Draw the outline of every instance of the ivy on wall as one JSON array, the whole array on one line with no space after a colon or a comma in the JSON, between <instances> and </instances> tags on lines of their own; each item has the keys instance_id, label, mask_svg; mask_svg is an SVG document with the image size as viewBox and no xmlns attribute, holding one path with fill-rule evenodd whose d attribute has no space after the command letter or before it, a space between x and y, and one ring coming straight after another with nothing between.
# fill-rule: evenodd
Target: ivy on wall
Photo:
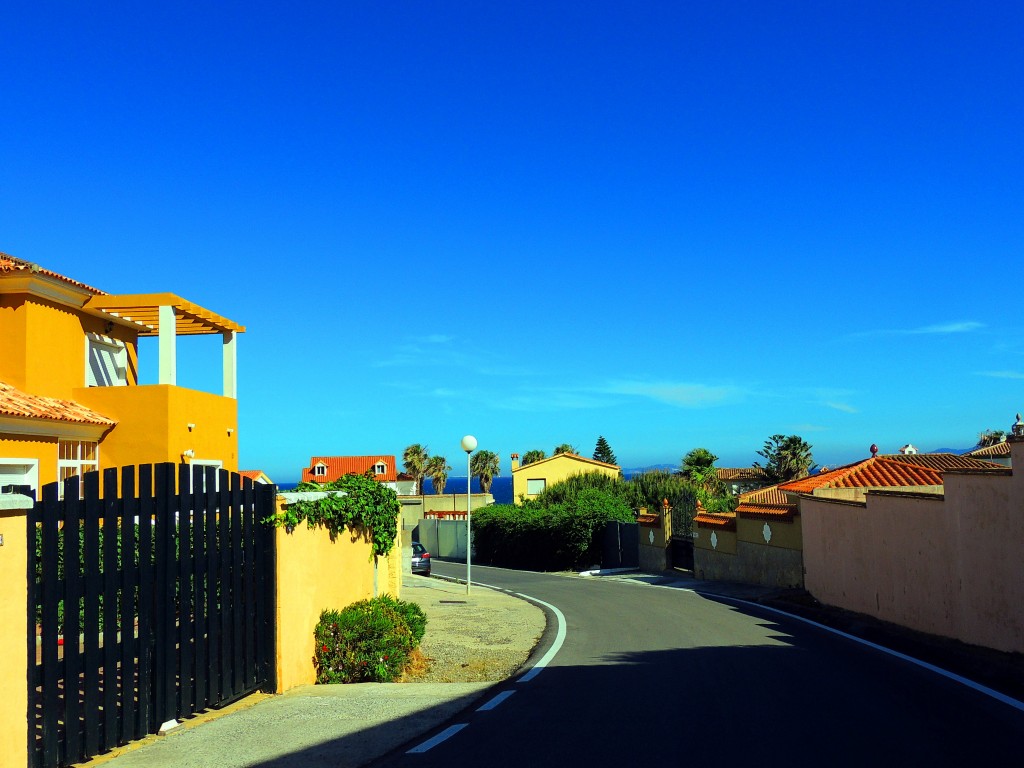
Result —
<instances>
[{"instance_id":1,"label":"ivy on wall","mask_svg":"<svg viewBox=\"0 0 1024 768\"><path fill-rule=\"evenodd\" d=\"M302 483L295 487L294 492L323 491L330 492L322 498L296 500L286 506L283 511L268 518L266 522L291 530L304 520L310 529L319 527L327 530L333 540L347 528L355 533L362 532L372 543L372 556L386 556L394 548L401 506L395 491L377 481L369 472L365 475L348 474L335 481L323 484L311 482Z\"/></svg>"}]
</instances>

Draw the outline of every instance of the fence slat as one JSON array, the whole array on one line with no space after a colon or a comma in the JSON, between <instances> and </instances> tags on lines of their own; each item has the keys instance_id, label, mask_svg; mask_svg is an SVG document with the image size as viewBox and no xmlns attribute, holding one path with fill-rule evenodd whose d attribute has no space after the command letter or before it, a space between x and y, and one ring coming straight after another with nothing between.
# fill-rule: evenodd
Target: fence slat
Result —
<instances>
[{"instance_id":1,"label":"fence slat","mask_svg":"<svg viewBox=\"0 0 1024 768\"><path fill-rule=\"evenodd\" d=\"M118 662L117 623L118 595L117 591L118 571L118 507L117 470L113 468L103 469L103 518L102 522L103 538L102 564L103 576L103 668L102 675L103 723L102 738L103 752L117 746L117 733L118 717L117 706Z\"/></svg>"},{"instance_id":2,"label":"fence slat","mask_svg":"<svg viewBox=\"0 0 1024 768\"><path fill-rule=\"evenodd\" d=\"M253 517L255 500L252 481L248 478L242 478L242 532L244 560L243 566L244 632L243 683L245 690L251 690L256 682L255 641L257 626L255 619L255 587L254 582L255 576L254 557L255 549Z\"/></svg>"},{"instance_id":3,"label":"fence slat","mask_svg":"<svg viewBox=\"0 0 1024 768\"><path fill-rule=\"evenodd\" d=\"M85 500L84 532L84 557L85 565L83 585L84 601L83 643L85 660L84 665L84 707L83 712L85 749L88 755L98 754L101 735L99 668L101 664L99 641L100 624L99 619L99 609L101 586L99 526L102 503L99 496L99 472L87 472L83 478L83 488Z\"/></svg>"},{"instance_id":4,"label":"fence slat","mask_svg":"<svg viewBox=\"0 0 1024 768\"><path fill-rule=\"evenodd\" d=\"M123 467L121 471L121 515L120 520L121 542L121 562L120 644L121 654L119 697L118 708L120 712L118 734L119 743L123 744L135 738L137 710L135 702L137 663L135 628L136 606L136 591L138 587L138 568L136 564L136 525L138 505L135 493L135 476L134 467Z\"/></svg>"},{"instance_id":5,"label":"fence slat","mask_svg":"<svg viewBox=\"0 0 1024 768\"><path fill-rule=\"evenodd\" d=\"M192 500L192 466L182 463L179 467L177 505L179 554L178 559L179 588L178 633L179 642L178 701L176 716L180 718L195 711L194 706L192 677L194 666L195 651L193 642L194 628L192 605L193 587L192 583L193 571L191 550Z\"/></svg>"},{"instance_id":6,"label":"fence slat","mask_svg":"<svg viewBox=\"0 0 1024 768\"><path fill-rule=\"evenodd\" d=\"M42 747L44 766L57 766L59 759L59 701L60 671L58 665L58 612L59 592L58 569L58 531L60 515L60 504L56 487L44 488L41 530L42 544L42 613L41 617L42 669Z\"/></svg>"},{"instance_id":7,"label":"fence slat","mask_svg":"<svg viewBox=\"0 0 1024 768\"><path fill-rule=\"evenodd\" d=\"M193 583L193 602L195 618L195 664L194 697L197 711L209 706L208 667L208 643L206 617L208 608L207 593L208 559L206 555L206 497L204 486L205 466L193 467L193 514L192 529L194 570Z\"/></svg>"},{"instance_id":8,"label":"fence slat","mask_svg":"<svg viewBox=\"0 0 1024 768\"><path fill-rule=\"evenodd\" d=\"M230 492L228 474L225 470L217 470L219 504L218 515L220 563L220 658L219 662L220 684L220 703L230 698L235 688L231 674L232 631L233 623L230 613L232 603L231 598L231 562L232 550L230 546Z\"/></svg>"},{"instance_id":9,"label":"fence slat","mask_svg":"<svg viewBox=\"0 0 1024 768\"><path fill-rule=\"evenodd\" d=\"M209 644L207 661L208 705L214 705L221 700L223 691L220 671L221 663L222 624L220 614L220 595L224 591L220 577L220 563L221 559L218 532L219 519L217 485L217 469L209 465L204 472L204 486L206 490L207 528L207 575L208 581L207 606Z\"/></svg>"},{"instance_id":10,"label":"fence slat","mask_svg":"<svg viewBox=\"0 0 1024 768\"><path fill-rule=\"evenodd\" d=\"M64 702L65 758L68 762L78 762L86 757L83 747L81 718L82 672L82 657L80 641L81 629L81 600L83 591L81 545L83 508L80 497L80 484L78 476L74 476L65 482L63 542L64 566L64 624L63 628L64 646Z\"/></svg>"},{"instance_id":11,"label":"fence slat","mask_svg":"<svg viewBox=\"0 0 1024 768\"><path fill-rule=\"evenodd\" d=\"M141 738L155 728L155 714L152 707L153 695L153 680L154 648L153 617L155 609L154 581L155 577L153 523L156 510L156 502L153 489L153 465L141 465L139 469L138 485L139 497L139 559L138 650L139 661L138 682L138 713L135 738Z\"/></svg>"},{"instance_id":12,"label":"fence slat","mask_svg":"<svg viewBox=\"0 0 1024 768\"><path fill-rule=\"evenodd\" d=\"M233 696L237 696L244 691L243 667L245 626L249 618L244 612L242 599L243 595L242 574L243 570L242 549L242 503L240 483L241 476L232 472L230 476L231 490L231 506L232 585L233 643L232 662Z\"/></svg>"}]
</instances>

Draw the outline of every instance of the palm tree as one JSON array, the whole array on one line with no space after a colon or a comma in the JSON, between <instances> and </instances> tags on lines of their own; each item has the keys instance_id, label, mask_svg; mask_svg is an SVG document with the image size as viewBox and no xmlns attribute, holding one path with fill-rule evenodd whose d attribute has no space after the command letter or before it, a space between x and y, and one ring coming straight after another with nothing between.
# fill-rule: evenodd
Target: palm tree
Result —
<instances>
[{"instance_id":1,"label":"palm tree","mask_svg":"<svg viewBox=\"0 0 1024 768\"><path fill-rule=\"evenodd\" d=\"M481 450L473 454L470 463L470 470L472 475L479 478L480 485L482 493L489 493L494 478L500 475L500 464L498 455L493 452L485 450Z\"/></svg>"},{"instance_id":2,"label":"palm tree","mask_svg":"<svg viewBox=\"0 0 1024 768\"><path fill-rule=\"evenodd\" d=\"M579 452L577 448L568 443L564 443L555 447L553 454L554 455L565 453L573 454L578 455Z\"/></svg>"},{"instance_id":3,"label":"palm tree","mask_svg":"<svg viewBox=\"0 0 1024 768\"><path fill-rule=\"evenodd\" d=\"M811 451L812 446L797 435L786 436L781 434L775 434L765 441L763 449L756 452L767 460L764 466L755 462L754 467L762 468L771 483L779 483L808 476L813 463Z\"/></svg>"},{"instance_id":4,"label":"palm tree","mask_svg":"<svg viewBox=\"0 0 1024 768\"><path fill-rule=\"evenodd\" d=\"M405 448L403 455L403 466L406 473L412 477L416 484L416 489L417 493L422 493L421 481L425 474L425 469L429 456L427 447L416 444L412 444Z\"/></svg>"},{"instance_id":5,"label":"palm tree","mask_svg":"<svg viewBox=\"0 0 1024 768\"><path fill-rule=\"evenodd\" d=\"M543 450L535 449L534 450L530 450L524 453L522 459L522 466L524 466L545 459L546 455Z\"/></svg>"},{"instance_id":6,"label":"palm tree","mask_svg":"<svg viewBox=\"0 0 1024 768\"><path fill-rule=\"evenodd\" d=\"M449 472L453 469L448 465L445 457L439 456L433 456L428 459L424 468L424 474L432 480L435 494L443 494Z\"/></svg>"}]
</instances>

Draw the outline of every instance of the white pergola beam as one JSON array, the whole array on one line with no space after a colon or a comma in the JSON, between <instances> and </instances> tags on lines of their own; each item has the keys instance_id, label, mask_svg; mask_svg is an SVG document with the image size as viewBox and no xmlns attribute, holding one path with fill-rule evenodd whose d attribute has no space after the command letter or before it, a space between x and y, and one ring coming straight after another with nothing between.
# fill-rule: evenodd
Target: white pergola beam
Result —
<instances>
[{"instance_id":1,"label":"white pergola beam","mask_svg":"<svg viewBox=\"0 0 1024 768\"><path fill-rule=\"evenodd\" d=\"M159 369L158 380L159 384L176 385L176 320L175 311L172 306L160 305L158 311L158 320Z\"/></svg>"}]
</instances>

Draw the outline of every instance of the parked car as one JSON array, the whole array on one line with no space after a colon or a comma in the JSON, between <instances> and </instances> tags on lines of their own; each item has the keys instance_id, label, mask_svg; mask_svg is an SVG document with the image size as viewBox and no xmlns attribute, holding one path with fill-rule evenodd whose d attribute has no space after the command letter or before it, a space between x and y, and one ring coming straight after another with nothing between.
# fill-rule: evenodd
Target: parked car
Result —
<instances>
[{"instance_id":1,"label":"parked car","mask_svg":"<svg viewBox=\"0 0 1024 768\"><path fill-rule=\"evenodd\" d=\"M418 542L412 542L412 553L411 568L412 572L424 575L429 576L431 572L431 567L430 554L422 544Z\"/></svg>"}]
</instances>

